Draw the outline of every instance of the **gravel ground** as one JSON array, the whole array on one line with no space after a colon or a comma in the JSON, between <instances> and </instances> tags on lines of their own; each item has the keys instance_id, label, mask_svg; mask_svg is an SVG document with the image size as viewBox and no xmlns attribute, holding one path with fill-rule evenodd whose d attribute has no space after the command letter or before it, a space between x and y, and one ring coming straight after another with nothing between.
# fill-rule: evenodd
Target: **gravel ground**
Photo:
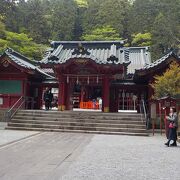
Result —
<instances>
[{"instance_id":1,"label":"gravel ground","mask_svg":"<svg viewBox=\"0 0 180 180\"><path fill-rule=\"evenodd\" d=\"M49 132L35 135L21 141L0 147L0 180L79 180L170 180L180 180L180 144L176 147L166 147L164 144L166 141L165 137L159 135L148 137L121 136L115 135L99 135L70 133L60 133ZM18 132L12 131L6 131L10 134L18 137ZM2 138L0 138L0 142L2 142Z\"/></svg>"},{"instance_id":2,"label":"gravel ground","mask_svg":"<svg viewBox=\"0 0 180 180\"><path fill-rule=\"evenodd\" d=\"M66 180L118 180L178 180L180 179L180 147L168 147L170 148L164 146L165 138L160 136L150 137L111 136L101 136L94 136L90 144L87 145L86 149L76 161L72 165L69 170L61 179Z\"/></svg>"}]
</instances>

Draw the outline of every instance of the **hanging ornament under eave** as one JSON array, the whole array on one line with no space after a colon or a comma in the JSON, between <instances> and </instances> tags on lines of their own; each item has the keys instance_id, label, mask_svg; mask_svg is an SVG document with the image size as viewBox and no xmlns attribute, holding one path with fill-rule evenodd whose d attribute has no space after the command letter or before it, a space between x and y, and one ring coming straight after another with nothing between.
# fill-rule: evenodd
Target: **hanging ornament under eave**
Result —
<instances>
[{"instance_id":1,"label":"hanging ornament under eave","mask_svg":"<svg viewBox=\"0 0 180 180\"><path fill-rule=\"evenodd\" d=\"M87 83L89 86L89 77L88 75Z\"/></svg>"},{"instance_id":2,"label":"hanging ornament under eave","mask_svg":"<svg viewBox=\"0 0 180 180\"><path fill-rule=\"evenodd\" d=\"M79 80L77 75L76 85L77 84L79 84Z\"/></svg>"},{"instance_id":3,"label":"hanging ornament under eave","mask_svg":"<svg viewBox=\"0 0 180 180\"><path fill-rule=\"evenodd\" d=\"M99 79L97 75L96 83L97 81L97 85L99 83Z\"/></svg>"},{"instance_id":4,"label":"hanging ornament under eave","mask_svg":"<svg viewBox=\"0 0 180 180\"><path fill-rule=\"evenodd\" d=\"M67 76L67 83L69 83L69 76Z\"/></svg>"}]
</instances>

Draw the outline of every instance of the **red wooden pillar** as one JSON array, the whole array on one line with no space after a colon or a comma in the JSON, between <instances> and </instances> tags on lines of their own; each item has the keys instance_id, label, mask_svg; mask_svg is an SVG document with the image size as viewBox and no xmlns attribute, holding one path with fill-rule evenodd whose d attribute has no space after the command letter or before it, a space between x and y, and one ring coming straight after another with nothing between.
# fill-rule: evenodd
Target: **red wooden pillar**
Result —
<instances>
[{"instance_id":1,"label":"red wooden pillar","mask_svg":"<svg viewBox=\"0 0 180 180\"><path fill-rule=\"evenodd\" d=\"M103 102L103 112L109 112L109 97L110 93L109 95L110 91L109 82L109 77L108 76L104 76L103 81L103 85L102 89L103 93L103 100L102 98Z\"/></svg>"},{"instance_id":2,"label":"red wooden pillar","mask_svg":"<svg viewBox=\"0 0 180 180\"><path fill-rule=\"evenodd\" d=\"M43 104L43 89L42 85L39 85L38 90L38 105L39 109L41 109Z\"/></svg>"},{"instance_id":3,"label":"red wooden pillar","mask_svg":"<svg viewBox=\"0 0 180 180\"><path fill-rule=\"evenodd\" d=\"M84 102L84 87L81 87L81 93L80 98L80 102Z\"/></svg>"},{"instance_id":4,"label":"red wooden pillar","mask_svg":"<svg viewBox=\"0 0 180 180\"><path fill-rule=\"evenodd\" d=\"M153 94L154 96L154 91L151 85L149 85L153 83L151 80L148 85L148 106L150 110L151 105L150 107L150 102L152 98ZM158 108L158 105L156 102L156 112ZM150 116L151 116L151 115L150 114Z\"/></svg>"},{"instance_id":5,"label":"red wooden pillar","mask_svg":"<svg viewBox=\"0 0 180 180\"><path fill-rule=\"evenodd\" d=\"M64 80L64 77L62 76L58 78L59 80L59 86L58 101L58 110L63 111L66 109L65 104L66 89L66 84Z\"/></svg>"},{"instance_id":6,"label":"red wooden pillar","mask_svg":"<svg viewBox=\"0 0 180 180\"><path fill-rule=\"evenodd\" d=\"M65 102L66 106L66 110L71 110L71 104L70 100L71 92L71 87L70 83L67 83L66 86L66 98Z\"/></svg>"}]
</instances>

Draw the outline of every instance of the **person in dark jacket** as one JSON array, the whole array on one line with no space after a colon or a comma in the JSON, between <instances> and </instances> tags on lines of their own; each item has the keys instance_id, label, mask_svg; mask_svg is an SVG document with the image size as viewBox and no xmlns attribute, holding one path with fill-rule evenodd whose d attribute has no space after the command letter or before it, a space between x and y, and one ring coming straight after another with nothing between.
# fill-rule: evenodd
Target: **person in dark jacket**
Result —
<instances>
[{"instance_id":1,"label":"person in dark jacket","mask_svg":"<svg viewBox=\"0 0 180 180\"><path fill-rule=\"evenodd\" d=\"M50 103L49 101L49 107L52 109L53 96L53 93L51 92L52 88L49 88L49 99Z\"/></svg>"},{"instance_id":2,"label":"person in dark jacket","mask_svg":"<svg viewBox=\"0 0 180 180\"><path fill-rule=\"evenodd\" d=\"M178 121L178 117L175 109L171 108L170 107L170 112L169 116L166 117L169 122L169 129L168 138L168 142L164 144L166 145L169 146L177 146L177 141L176 143L177 139L177 135ZM171 145L170 143L172 139L173 141L173 142Z\"/></svg>"},{"instance_id":3,"label":"person in dark jacket","mask_svg":"<svg viewBox=\"0 0 180 180\"><path fill-rule=\"evenodd\" d=\"M43 99L45 103L45 110L49 110L50 104L50 97L49 88L46 88L45 92L44 93Z\"/></svg>"}]
</instances>

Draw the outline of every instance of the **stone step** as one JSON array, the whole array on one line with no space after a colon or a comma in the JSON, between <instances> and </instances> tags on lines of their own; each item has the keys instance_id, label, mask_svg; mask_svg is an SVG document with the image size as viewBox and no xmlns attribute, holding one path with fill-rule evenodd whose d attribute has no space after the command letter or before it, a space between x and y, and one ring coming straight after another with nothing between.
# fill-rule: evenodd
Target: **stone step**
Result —
<instances>
[{"instance_id":1,"label":"stone step","mask_svg":"<svg viewBox=\"0 0 180 180\"><path fill-rule=\"evenodd\" d=\"M7 124L9 125L7 126L20 127L37 128L41 128L54 129L61 129L78 130L85 130L98 131L102 131L119 132L133 132L138 133L142 132L145 133L146 131L145 129L141 129L127 128L119 128L115 127L117 128L111 127L96 127L76 126L60 125L44 124L32 124L24 123L26 124L19 123L15 123L11 122Z\"/></svg>"},{"instance_id":2,"label":"stone step","mask_svg":"<svg viewBox=\"0 0 180 180\"><path fill-rule=\"evenodd\" d=\"M136 135L143 135L143 136L148 134L145 128L145 124L143 122L144 119L141 114L133 113L109 113L97 112L63 111L64 112L56 111L32 110L20 110L13 118L8 124L8 129L14 129L33 130L40 131L38 130L47 131L72 132L84 132L88 133L109 134L113 134Z\"/></svg>"},{"instance_id":3,"label":"stone step","mask_svg":"<svg viewBox=\"0 0 180 180\"><path fill-rule=\"evenodd\" d=\"M111 121L122 122L143 122L144 119L130 118L122 118L118 117L120 118L106 117L101 118L91 117L77 117L79 116L73 117L66 117L50 116L30 116L26 115L22 116L17 115L13 118L27 120L31 119L36 120L43 120L47 119L45 120L56 121L62 121L60 120L67 121L72 120L76 121L74 120L81 121L108 121L113 122Z\"/></svg>"},{"instance_id":4,"label":"stone step","mask_svg":"<svg viewBox=\"0 0 180 180\"><path fill-rule=\"evenodd\" d=\"M144 117L142 116L127 116L123 115L115 116L113 115L109 116L103 115L99 116L101 115L98 116L86 114L80 114L82 115L74 114L64 114L66 115L56 113L48 114L43 113L41 114L36 113L34 114L17 113L16 116L21 117L27 116L40 117L54 117L63 118L61 117L66 118L84 118L99 119L141 119Z\"/></svg>"},{"instance_id":5,"label":"stone step","mask_svg":"<svg viewBox=\"0 0 180 180\"><path fill-rule=\"evenodd\" d=\"M61 119L57 118L39 117L40 118L34 117L29 117L19 118L15 117L10 121L17 121L17 120L22 122L23 121L44 121L53 122L51 123L56 122L69 122L86 123L101 123L118 124L128 124L137 125L141 125L145 124L143 122L138 120L138 121L131 120L125 121L127 120L111 120L95 119L79 119L63 118L59 118Z\"/></svg>"},{"instance_id":6,"label":"stone step","mask_svg":"<svg viewBox=\"0 0 180 180\"><path fill-rule=\"evenodd\" d=\"M141 124L140 125L134 124L119 124L109 123L101 122L103 123L91 122L92 123L86 122L74 122L70 121L66 122L56 121L45 121L29 120L20 120L16 119L18 120L12 120L11 123L15 123L30 124L40 124L61 125L76 126L97 127L109 127L126 128L132 128L145 129L145 125Z\"/></svg>"},{"instance_id":7,"label":"stone step","mask_svg":"<svg viewBox=\"0 0 180 180\"><path fill-rule=\"evenodd\" d=\"M115 135L121 135L136 136L149 136L149 134L147 133L140 133L124 132L116 132L100 131L96 131L80 130L76 130L60 129L56 129L40 128L35 128L19 127L13 127L9 126L7 127L6 128L6 129L13 130L22 130L37 131L43 131L58 132L62 132L77 133L84 133L99 134Z\"/></svg>"},{"instance_id":8,"label":"stone step","mask_svg":"<svg viewBox=\"0 0 180 180\"><path fill-rule=\"evenodd\" d=\"M19 115L35 115L37 116L44 115L42 116L47 115L47 116L51 115L68 116L68 117L71 116L75 116L73 117L80 116L90 116L94 117L98 116L107 117L120 117L118 116L125 117L139 117L143 116L141 114L133 113L111 113L95 112L83 112L67 111L51 111L35 110L36 111L28 110L21 110L16 114Z\"/></svg>"}]
</instances>

